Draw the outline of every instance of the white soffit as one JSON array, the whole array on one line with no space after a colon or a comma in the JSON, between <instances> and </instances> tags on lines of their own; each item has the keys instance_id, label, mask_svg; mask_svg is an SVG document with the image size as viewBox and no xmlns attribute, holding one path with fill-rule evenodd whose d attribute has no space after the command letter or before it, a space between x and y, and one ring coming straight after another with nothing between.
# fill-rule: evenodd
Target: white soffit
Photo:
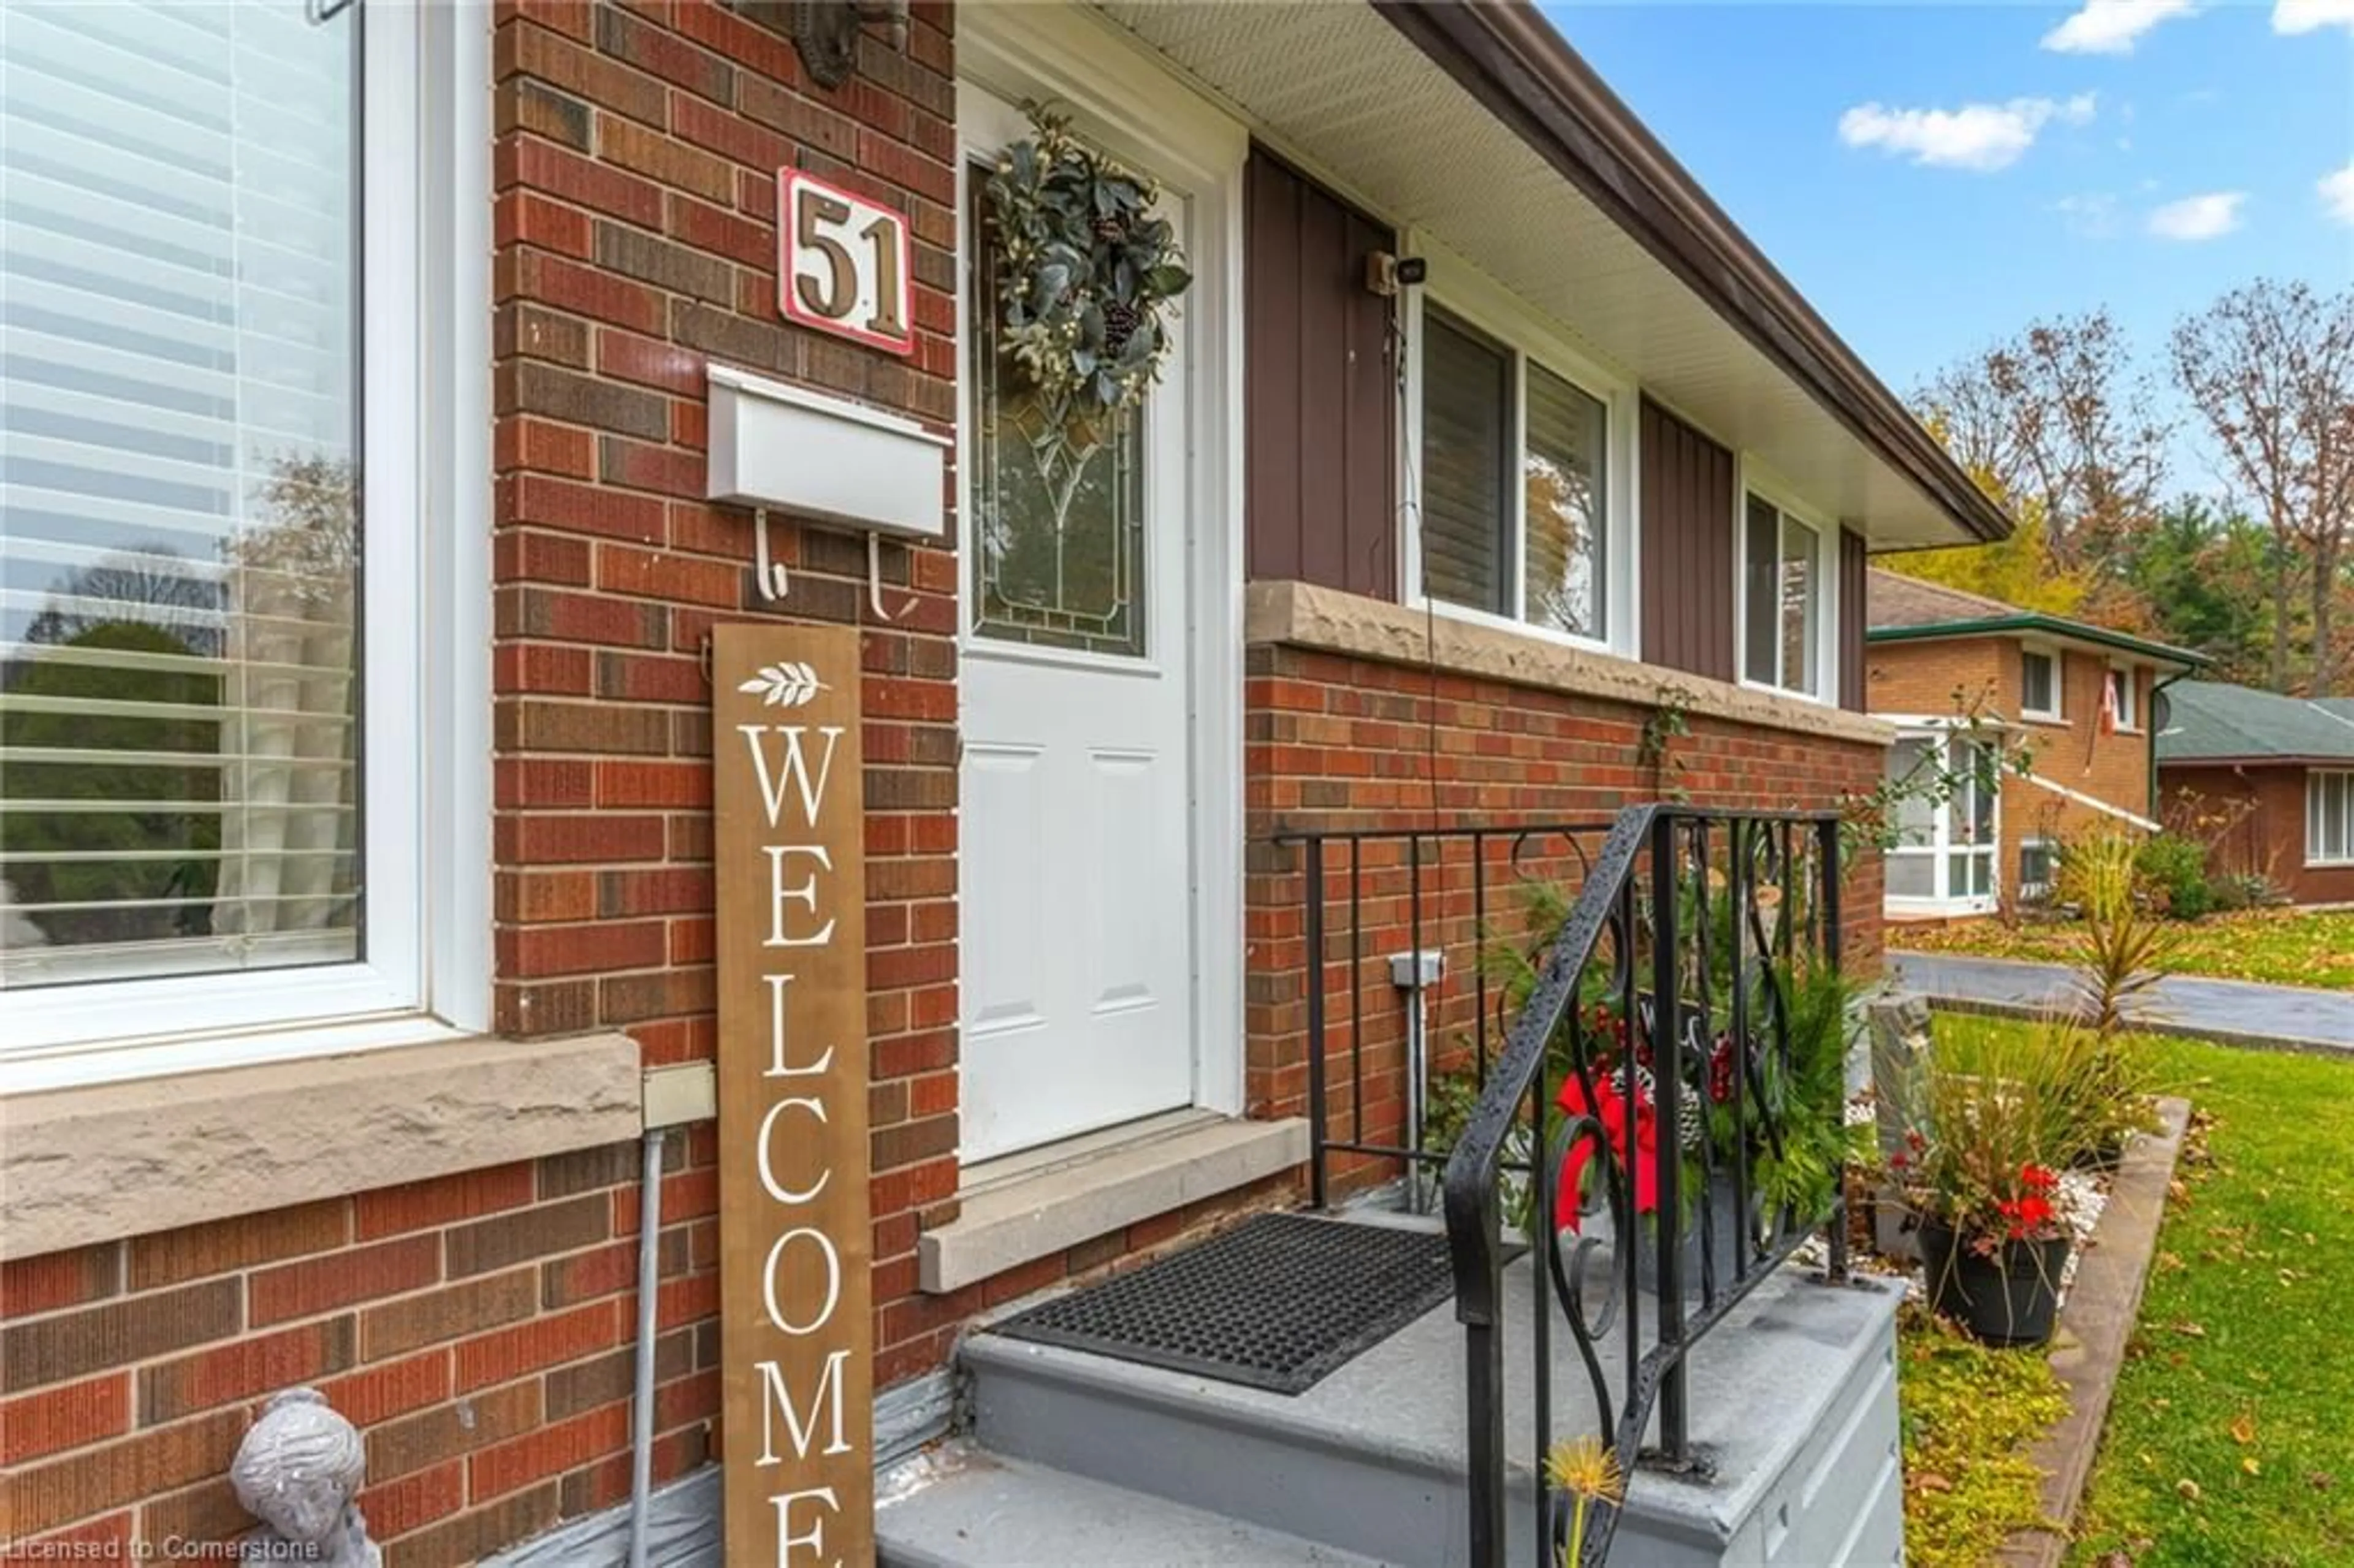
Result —
<instances>
[{"instance_id":1,"label":"white soffit","mask_svg":"<svg viewBox=\"0 0 2354 1568\"><path fill-rule=\"evenodd\" d=\"M1725 444L1753 453L1816 508L1865 528L1875 546L1955 545L1970 539L1945 510L1876 454L1401 34L1362 0L1296 0L1281 5L1218 0L1108 0L1099 12L1241 113L1273 145L1392 225L1432 237L1473 263L1658 398ZM1432 298L1445 298L1443 269L1433 264Z\"/></svg>"}]
</instances>

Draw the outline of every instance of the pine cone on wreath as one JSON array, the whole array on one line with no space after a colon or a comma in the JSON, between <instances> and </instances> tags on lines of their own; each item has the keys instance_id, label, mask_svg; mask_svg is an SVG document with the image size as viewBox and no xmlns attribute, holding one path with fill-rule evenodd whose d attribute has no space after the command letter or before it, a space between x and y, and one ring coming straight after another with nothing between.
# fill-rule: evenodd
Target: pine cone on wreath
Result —
<instances>
[{"instance_id":1,"label":"pine cone on wreath","mask_svg":"<svg viewBox=\"0 0 2354 1568\"><path fill-rule=\"evenodd\" d=\"M1121 352L1140 322L1140 315L1132 306L1114 301L1104 307L1105 333L1105 346L1114 355Z\"/></svg>"}]
</instances>

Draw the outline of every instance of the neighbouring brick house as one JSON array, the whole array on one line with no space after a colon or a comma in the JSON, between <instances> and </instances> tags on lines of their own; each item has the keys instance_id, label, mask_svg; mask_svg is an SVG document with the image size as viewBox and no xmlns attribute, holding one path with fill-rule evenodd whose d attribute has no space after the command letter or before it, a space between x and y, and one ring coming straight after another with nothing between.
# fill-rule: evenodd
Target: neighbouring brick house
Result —
<instances>
[{"instance_id":1,"label":"neighbouring brick house","mask_svg":"<svg viewBox=\"0 0 2354 1568\"><path fill-rule=\"evenodd\" d=\"M2150 715L2162 708L2162 693L2206 662L2195 654L2069 619L2027 611L1996 599L1884 570L1869 572L1868 709L1901 730L1887 764L1891 779L1915 776L1937 758L1960 785L1942 810L1916 795L1898 823L1903 842L1886 859L1887 911L1892 918L1938 918L1991 913L2004 896L2048 888L2055 853L2073 835L2105 828L2155 832L2158 825Z\"/></svg>"},{"instance_id":2,"label":"neighbouring brick house","mask_svg":"<svg viewBox=\"0 0 2354 1568\"><path fill-rule=\"evenodd\" d=\"M249 0L226 10L14 5L0 90L9 210L0 957L6 1214L0 1238L0 1540L98 1550L244 1529L223 1470L261 1397L311 1382L366 1432L371 1525L397 1568L473 1562L628 1498L642 1139L662 1160L652 1474L667 1484L718 1456L718 1139L695 1069L716 1052L708 632L729 619L855 623L862 630L875 1383L916 1429L948 1414L936 1375L974 1313L1300 1192L1306 1070L1299 864L1268 841L1287 828L1585 817L1672 790L1718 804L1830 807L1880 778L1891 730L1864 658L1866 555L2001 536L2007 522L1535 14L1517 6L915 5L902 41L871 29L843 86L816 83L778 5L542 0L413 6ZM970 516L1011 506L991 432L1007 370L975 301L974 168L1019 133L1023 98L1066 101L1081 132L1161 178L1197 276L1123 490L1086 518L1124 575L1088 603L1055 603ZM894 414L959 443L942 544L882 543L785 519L767 537L788 586L755 575L751 514L705 499L713 368ZM909 353L865 347L779 319L778 171L807 172L902 215L913 239ZM1078 1004L1055 955L1092 952L1137 1021L1117 1075L1060 1072ZM1065 796L1023 781L1017 758L1121 768ZM1877 949L1878 863L1852 867L1851 946ZM1426 284L1369 288L1375 257L1426 260Z\"/></svg>"},{"instance_id":3,"label":"neighbouring brick house","mask_svg":"<svg viewBox=\"0 0 2354 1568\"><path fill-rule=\"evenodd\" d=\"M2185 682L2169 689L2170 711L2157 737L2158 786L2166 821L2211 845L2211 870L2217 874L2260 877L2299 904L2354 903L2354 698L2297 698L2221 683Z\"/></svg>"}]
</instances>

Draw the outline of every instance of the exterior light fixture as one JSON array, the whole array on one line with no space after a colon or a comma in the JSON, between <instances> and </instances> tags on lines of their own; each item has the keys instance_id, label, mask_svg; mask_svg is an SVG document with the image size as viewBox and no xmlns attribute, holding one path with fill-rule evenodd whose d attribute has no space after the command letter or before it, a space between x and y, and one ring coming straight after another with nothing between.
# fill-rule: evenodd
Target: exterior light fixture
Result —
<instances>
[{"instance_id":1,"label":"exterior light fixture","mask_svg":"<svg viewBox=\"0 0 2354 1568\"><path fill-rule=\"evenodd\" d=\"M748 0L743 11L791 38L811 79L826 90L840 88L854 73L858 39L869 23L888 23L893 48L905 50L909 32L910 0Z\"/></svg>"}]
</instances>

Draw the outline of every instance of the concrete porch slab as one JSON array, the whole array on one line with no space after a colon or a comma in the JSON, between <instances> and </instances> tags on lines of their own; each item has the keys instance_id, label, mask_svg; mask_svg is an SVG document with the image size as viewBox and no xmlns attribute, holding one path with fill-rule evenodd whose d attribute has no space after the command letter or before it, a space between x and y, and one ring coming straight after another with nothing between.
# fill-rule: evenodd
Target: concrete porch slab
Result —
<instances>
[{"instance_id":1,"label":"concrete porch slab","mask_svg":"<svg viewBox=\"0 0 2354 1568\"><path fill-rule=\"evenodd\" d=\"M921 1472L903 1473L877 1503L877 1561L885 1568L1040 1568L1048 1564L1118 1568L1386 1568L1382 1563L1145 1495L989 1454L968 1444L953 1444L925 1458Z\"/></svg>"},{"instance_id":2,"label":"concrete porch slab","mask_svg":"<svg viewBox=\"0 0 2354 1568\"><path fill-rule=\"evenodd\" d=\"M1052 1347L977 1334L961 1351L973 1383L974 1435L986 1448L1374 1557L1431 1566L1461 1563L1467 1547L1462 1331L1449 1305L1435 1310L1295 1397ZM1693 1352L1692 1436L1713 1471L1705 1480L1638 1471L1620 1537L1645 1563L1898 1563L1902 1557L1893 1331L1899 1294L1880 1282L1831 1287L1787 1267L1760 1285ZM1507 1270L1506 1429L1517 1531L1532 1529L1537 1378L1531 1351L1536 1280L1526 1258ZM1593 1397L1569 1333L1555 1315L1549 1390L1556 1438L1596 1429ZM1614 1401L1625 1378L1623 1340L1614 1337L1600 1347ZM1512 1547L1516 1562L1533 1551L1526 1540Z\"/></svg>"}]
</instances>

